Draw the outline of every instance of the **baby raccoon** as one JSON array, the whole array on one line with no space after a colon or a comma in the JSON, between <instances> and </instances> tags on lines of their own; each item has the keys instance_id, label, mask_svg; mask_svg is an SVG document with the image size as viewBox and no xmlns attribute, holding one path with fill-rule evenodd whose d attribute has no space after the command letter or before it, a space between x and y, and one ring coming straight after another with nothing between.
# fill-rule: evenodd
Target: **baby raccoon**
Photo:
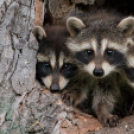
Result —
<instances>
[{"instance_id":1,"label":"baby raccoon","mask_svg":"<svg viewBox=\"0 0 134 134\"><path fill-rule=\"evenodd\" d=\"M45 31L42 27L38 26L35 26L32 31L37 40L39 45L39 49L37 55L36 74L36 78L49 89L53 92L56 92L61 90L65 88L67 85L70 79L73 78L77 70L77 68L72 58L71 59L71 54L65 44L65 42L66 40L69 35L68 31L65 28L65 26L59 25L54 25L52 26L47 26L45 29Z\"/></svg>"},{"instance_id":2,"label":"baby raccoon","mask_svg":"<svg viewBox=\"0 0 134 134\"><path fill-rule=\"evenodd\" d=\"M90 77L89 82L90 83L90 80L94 81L94 88L90 88L90 84L89 86L88 92L92 92L92 109L100 121L106 126L112 126L110 127L116 126L118 120L118 116L113 114L117 106L121 103L122 99L122 90L121 88L123 84L127 86L127 81L124 73L126 72L129 79L131 79L127 72L131 75L131 68L126 67L128 63L132 64L127 56L127 54L131 52L131 56L134 50L129 48L134 48L134 43L132 34L134 30L134 18L130 16L131 17L124 18L124 16L113 13L108 12L105 10L100 10L87 14L87 13L80 15L75 15L75 17L70 17L67 21L67 27L69 32L71 36L66 43L70 51L74 54L76 58L79 63L80 69L88 73ZM87 92L86 88L83 92ZM134 69L132 69L132 72L134 72Z\"/></svg>"}]
</instances>

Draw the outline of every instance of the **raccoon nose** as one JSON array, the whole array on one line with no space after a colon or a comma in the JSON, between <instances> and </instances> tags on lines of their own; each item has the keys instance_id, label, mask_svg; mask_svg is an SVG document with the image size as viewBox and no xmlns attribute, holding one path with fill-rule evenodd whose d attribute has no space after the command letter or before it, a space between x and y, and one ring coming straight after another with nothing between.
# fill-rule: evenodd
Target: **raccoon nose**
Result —
<instances>
[{"instance_id":1,"label":"raccoon nose","mask_svg":"<svg viewBox=\"0 0 134 134\"><path fill-rule=\"evenodd\" d=\"M58 92L59 91L59 87L58 84L52 84L50 88L51 92Z\"/></svg>"},{"instance_id":2,"label":"raccoon nose","mask_svg":"<svg viewBox=\"0 0 134 134\"><path fill-rule=\"evenodd\" d=\"M93 73L95 77L96 76L99 77L103 76L104 72L102 69L94 69Z\"/></svg>"}]
</instances>

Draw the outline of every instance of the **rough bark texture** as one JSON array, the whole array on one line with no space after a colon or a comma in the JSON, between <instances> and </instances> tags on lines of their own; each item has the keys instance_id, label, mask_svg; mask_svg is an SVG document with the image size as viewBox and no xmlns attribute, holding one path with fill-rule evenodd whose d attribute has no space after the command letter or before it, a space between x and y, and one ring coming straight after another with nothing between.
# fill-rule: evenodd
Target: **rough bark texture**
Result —
<instances>
[{"instance_id":1,"label":"rough bark texture","mask_svg":"<svg viewBox=\"0 0 134 134\"><path fill-rule=\"evenodd\" d=\"M36 0L0 0L0 134L29 134L27 133L36 134L116 134L133 134L134 132L133 125L134 127L134 116L127 117L121 120L121 123L115 128L102 128L101 123L92 116L81 112L78 110L71 107L67 107L61 100L60 95L56 94L52 95L48 90L43 87L35 80L35 76L36 54L38 47L37 43L31 32L33 25L43 25L43 16L46 11L45 7L46 1ZM97 1L93 0L50 0L49 3L50 10L52 14L54 19L60 19L64 17L69 11L75 10L76 4L83 3L83 5L91 5L95 3L99 6L103 4L104 0Z\"/></svg>"}]
</instances>

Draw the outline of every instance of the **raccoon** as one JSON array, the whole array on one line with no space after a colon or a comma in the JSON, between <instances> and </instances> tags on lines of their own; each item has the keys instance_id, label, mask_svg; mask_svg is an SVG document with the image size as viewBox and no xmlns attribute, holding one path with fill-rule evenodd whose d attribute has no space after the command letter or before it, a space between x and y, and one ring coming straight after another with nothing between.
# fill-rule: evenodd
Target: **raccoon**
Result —
<instances>
[{"instance_id":1,"label":"raccoon","mask_svg":"<svg viewBox=\"0 0 134 134\"><path fill-rule=\"evenodd\" d=\"M69 34L64 25L57 24L49 26L50 25L46 25L45 29L39 26L35 26L32 31L38 42L39 46L39 48L37 54L36 74L36 78L40 81L40 83L46 86L46 88L50 89L51 92L56 92L60 91L65 88L70 80L74 77L76 72L77 72L77 67L75 64L75 63L71 57L71 53L70 53L68 48L66 47L65 42Z\"/></svg>"},{"instance_id":2,"label":"raccoon","mask_svg":"<svg viewBox=\"0 0 134 134\"><path fill-rule=\"evenodd\" d=\"M86 89L82 92L90 92L92 97L90 98L92 102L91 107L93 111L96 115L98 119L102 122L104 126L109 126L113 127L117 125L118 121L118 116L113 114L115 110L118 106L118 104L122 103L122 89L123 85L127 85L127 81L131 81L132 76L130 75L134 70L129 67L127 67L130 60L127 56L131 50L133 54L133 50L129 48L134 48L134 43L132 34L134 30L134 18L131 16L125 18L125 16L114 12L109 12L105 10L101 10L95 11L88 13L81 14L81 15L77 14L67 19L67 27L71 37L70 37L66 43L69 49L75 56L79 64L79 68L84 71L88 73L90 77L89 82L90 84L90 80L94 81L91 89L90 85L89 83L88 91Z\"/></svg>"}]
</instances>

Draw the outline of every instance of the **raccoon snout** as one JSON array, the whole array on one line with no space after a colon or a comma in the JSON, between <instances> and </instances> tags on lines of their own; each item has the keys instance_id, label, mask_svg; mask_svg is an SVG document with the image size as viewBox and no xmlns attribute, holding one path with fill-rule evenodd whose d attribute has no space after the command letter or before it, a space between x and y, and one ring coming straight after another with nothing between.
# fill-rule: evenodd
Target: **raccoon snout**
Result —
<instances>
[{"instance_id":1,"label":"raccoon snout","mask_svg":"<svg viewBox=\"0 0 134 134\"><path fill-rule=\"evenodd\" d=\"M104 72L103 69L94 69L93 73L95 77L96 76L99 77L103 76Z\"/></svg>"},{"instance_id":2,"label":"raccoon snout","mask_svg":"<svg viewBox=\"0 0 134 134\"><path fill-rule=\"evenodd\" d=\"M59 85L57 84L52 84L50 88L51 92L54 92L52 93L57 92L59 91Z\"/></svg>"}]
</instances>

